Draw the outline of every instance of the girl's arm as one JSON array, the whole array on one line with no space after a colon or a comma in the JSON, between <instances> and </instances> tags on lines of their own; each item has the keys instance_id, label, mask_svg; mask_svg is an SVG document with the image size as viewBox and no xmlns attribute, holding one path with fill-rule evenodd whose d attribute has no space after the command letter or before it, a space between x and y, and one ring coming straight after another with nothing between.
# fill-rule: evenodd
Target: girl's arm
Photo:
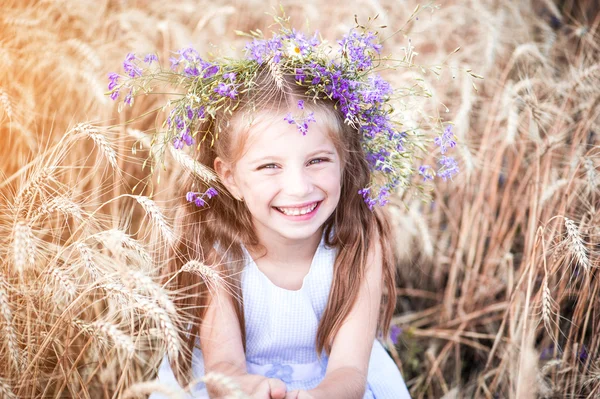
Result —
<instances>
[{"instance_id":1,"label":"girl's arm","mask_svg":"<svg viewBox=\"0 0 600 399\"><path fill-rule=\"evenodd\" d=\"M366 390L368 365L376 333L382 293L382 254L379 239L375 239L369 252L364 282L362 282L356 302L334 339L324 380L315 388L306 392L289 393L288 398L327 399L335 398L362 399Z\"/></svg>"},{"instance_id":2,"label":"girl's arm","mask_svg":"<svg viewBox=\"0 0 600 399\"><path fill-rule=\"evenodd\" d=\"M285 397L286 389L285 384L281 381L247 373L246 362L239 323L231 296L224 288L220 287L214 291L200 328L200 342L206 374L212 372L226 375L232 378L240 387L246 393L257 399L281 399ZM217 398L224 397L230 393L226 388L215 384L207 384L207 389L211 398Z\"/></svg>"}]
</instances>

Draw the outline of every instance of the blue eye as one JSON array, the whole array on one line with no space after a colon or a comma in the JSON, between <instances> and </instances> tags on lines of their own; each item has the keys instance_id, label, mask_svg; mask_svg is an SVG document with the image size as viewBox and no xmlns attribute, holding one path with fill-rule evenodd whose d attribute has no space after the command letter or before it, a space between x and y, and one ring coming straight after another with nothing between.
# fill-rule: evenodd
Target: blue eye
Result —
<instances>
[{"instance_id":1,"label":"blue eye","mask_svg":"<svg viewBox=\"0 0 600 399\"><path fill-rule=\"evenodd\" d=\"M329 161L329 159L325 158L317 158L309 161L309 165L319 164L325 162Z\"/></svg>"},{"instance_id":2,"label":"blue eye","mask_svg":"<svg viewBox=\"0 0 600 399\"><path fill-rule=\"evenodd\" d=\"M261 169L273 169L277 168L277 165L272 163L270 164L261 165L258 169L260 170Z\"/></svg>"}]
</instances>

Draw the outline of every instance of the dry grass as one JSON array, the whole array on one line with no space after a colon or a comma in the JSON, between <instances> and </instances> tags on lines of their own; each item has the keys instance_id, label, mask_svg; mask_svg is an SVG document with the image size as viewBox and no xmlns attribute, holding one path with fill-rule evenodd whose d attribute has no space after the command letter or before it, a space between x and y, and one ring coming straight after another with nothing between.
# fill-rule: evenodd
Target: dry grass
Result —
<instances>
[{"instance_id":1,"label":"dry grass","mask_svg":"<svg viewBox=\"0 0 600 399\"><path fill-rule=\"evenodd\" d=\"M453 70L442 72L449 80L430 86L431 96L451 109L444 116L455 121L460 142L457 154L463 172L452 182L437 187L431 206L404 197L411 207L408 213L400 204L389 206L398 230L398 245L403 254L400 272L398 311L394 321L404 332L391 350L415 398L452 397L594 397L600 394L600 285L598 281L600 230L598 179L600 116L599 8L594 1L457 1L445 2L434 15L424 14L407 29L412 42L400 34L390 37L385 46L396 54L415 46L417 63L435 63L461 45L461 50L448 59ZM147 175L149 167L162 168L151 160L143 171L140 165L148 155L148 133L156 127L150 116L125 123L133 114L126 108L120 115L104 95L107 72L116 70L127 51L156 51L164 59L170 50L190 44L207 53L210 41L240 43L233 30L267 29L269 8L260 2L228 2L224 5L193 1L132 3L107 0L92 3L60 0L28 1L4 0L0 24L0 134L0 390L1 397L134 397L157 388L152 379L163 354L184 351L178 334L191 320L182 320L173 306L179 294L161 286L166 246L176 242L170 219L175 213L170 195L182 169L210 181L215 175L183 154L169 161L159 185ZM379 13L381 23L393 27L411 13L416 3L366 0L351 5L311 1L283 3L299 27L305 19L331 41L353 24L355 12L362 19ZM197 274L210 285L224 283L212 268L192 259L181 272ZM157 106L161 98L138 98L133 112L138 115ZM486 77L474 92L471 78L458 70L469 68ZM399 84L407 75L401 71L385 76ZM212 375L213 383L230 384Z\"/></svg>"}]
</instances>

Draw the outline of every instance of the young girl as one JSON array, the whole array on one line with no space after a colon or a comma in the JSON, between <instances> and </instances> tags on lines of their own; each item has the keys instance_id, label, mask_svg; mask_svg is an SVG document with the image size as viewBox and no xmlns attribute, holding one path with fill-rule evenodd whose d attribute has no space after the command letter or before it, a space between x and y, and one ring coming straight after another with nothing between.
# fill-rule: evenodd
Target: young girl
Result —
<instances>
[{"instance_id":1,"label":"young girl","mask_svg":"<svg viewBox=\"0 0 600 399\"><path fill-rule=\"evenodd\" d=\"M188 95L172 110L167 123L175 149L197 143L195 157L204 178L198 182L191 177L182 182L180 196L188 200L177 212L180 242L169 270L182 297L177 305L194 321L184 333L188 354L162 361L157 377L165 385L183 386L211 372L226 375L251 397L265 399L373 398L380 399L410 398L398 368L376 338L378 331L386 336L395 305L395 259L390 225L379 207L404 175L393 167L410 156L406 133L393 129L387 102L392 91L387 83L372 73L373 59L380 49L372 33L352 31L341 42L340 60L328 60L320 53L318 40L284 28L283 33L269 40L256 39L246 47L247 59L216 64L203 61L193 49L182 49L172 63L190 81ZM191 397L225 397L229 390L220 382L192 385ZM137 58L129 54L124 65L130 77L142 76ZM111 75L109 89L118 97L118 75ZM382 174L390 184L373 183L376 174ZM131 90L124 103L130 104L135 84ZM164 397L155 392L151 399Z\"/></svg>"}]
</instances>

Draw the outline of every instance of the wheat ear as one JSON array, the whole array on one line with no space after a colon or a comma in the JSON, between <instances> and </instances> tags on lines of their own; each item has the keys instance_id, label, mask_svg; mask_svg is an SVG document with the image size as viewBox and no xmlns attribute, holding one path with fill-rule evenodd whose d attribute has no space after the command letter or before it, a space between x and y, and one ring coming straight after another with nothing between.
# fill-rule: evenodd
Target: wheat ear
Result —
<instances>
[{"instance_id":1,"label":"wheat ear","mask_svg":"<svg viewBox=\"0 0 600 399\"><path fill-rule=\"evenodd\" d=\"M4 379L0 377L0 397L6 399L17 399L17 397L13 392L10 386Z\"/></svg>"},{"instance_id":2,"label":"wheat ear","mask_svg":"<svg viewBox=\"0 0 600 399\"><path fill-rule=\"evenodd\" d=\"M81 320L76 319L71 322L83 332L91 336L97 337L101 343L106 344L107 338L110 338L117 348L121 349L128 353L131 357L135 352L135 347L131 337L119 330L115 324L104 321L96 321L92 323L87 323Z\"/></svg>"},{"instance_id":3,"label":"wheat ear","mask_svg":"<svg viewBox=\"0 0 600 399\"><path fill-rule=\"evenodd\" d=\"M203 181L208 184L212 182L216 181L216 175L211 169L196 161L188 155L182 151L176 149L171 145L169 145L169 149L171 154L176 161L187 171L191 174L198 177Z\"/></svg>"},{"instance_id":4,"label":"wheat ear","mask_svg":"<svg viewBox=\"0 0 600 399\"><path fill-rule=\"evenodd\" d=\"M139 382L132 385L123 393L122 399L132 398L144 396L144 397L155 392L160 393L171 399L178 399L182 398L185 393L183 390L179 390L175 391L169 387L157 380L153 380L151 381Z\"/></svg>"},{"instance_id":5,"label":"wheat ear","mask_svg":"<svg viewBox=\"0 0 600 399\"><path fill-rule=\"evenodd\" d=\"M20 369L20 359L17 336L14 330L12 320L12 314L8 300L8 297L4 289L4 281L0 278L0 314L2 317L3 330L6 341L11 362L16 372Z\"/></svg>"},{"instance_id":6,"label":"wheat ear","mask_svg":"<svg viewBox=\"0 0 600 399\"><path fill-rule=\"evenodd\" d=\"M12 117L13 111L8 94L0 88L0 103L9 119Z\"/></svg>"},{"instance_id":7,"label":"wheat ear","mask_svg":"<svg viewBox=\"0 0 600 399\"><path fill-rule=\"evenodd\" d=\"M136 200L143 208L161 232L162 235L169 244L173 244L175 240L175 235L170 227L166 221L164 215L154 201L147 197L146 196L132 195Z\"/></svg>"},{"instance_id":8,"label":"wheat ear","mask_svg":"<svg viewBox=\"0 0 600 399\"><path fill-rule=\"evenodd\" d=\"M567 232L568 244L574 257L576 261L584 270L587 274L590 270L590 263L584 243L579 233L578 229L576 225L571 219L565 218L565 225Z\"/></svg>"},{"instance_id":9,"label":"wheat ear","mask_svg":"<svg viewBox=\"0 0 600 399\"><path fill-rule=\"evenodd\" d=\"M181 267L181 271L190 273L195 274L199 276L204 279L208 283L221 283L222 278L217 271L201 262L196 260L190 260Z\"/></svg>"},{"instance_id":10,"label":"wheat ear","mask_svg":"<svg viewBox=\"0 0 600 399\"><path fill-rule=\"evenodd\" d=\"M109 143L108 139L103 135L99 131L99 130L88 123L79 123L74 129L75 133L80 133L85 135L92 139L97 146L98 146L109 162L114 169L118 169L117 160L117 156L116 152Z\"/></svg>"},{"instance_id":11,"label":"wheat ear","mask_svg":"<svg viewBox=\"0 0 600 399\"><path fill-rule=\"evenodd\" d=\"M27 266L33 265L35 261L35 244L33 238L33 234L30 226L22 221L18 221L14 228L13 246L13 261L19 275L23 273Z\"/></svg>"}]
</instances>

